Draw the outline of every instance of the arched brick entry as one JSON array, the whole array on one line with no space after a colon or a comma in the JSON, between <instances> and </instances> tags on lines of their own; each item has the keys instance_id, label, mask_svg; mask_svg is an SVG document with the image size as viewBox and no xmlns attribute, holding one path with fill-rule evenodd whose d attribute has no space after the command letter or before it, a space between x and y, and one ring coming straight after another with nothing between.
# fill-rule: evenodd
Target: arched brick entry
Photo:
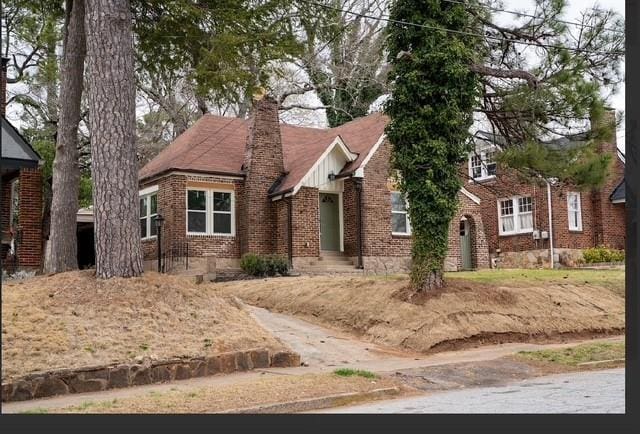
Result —
<instances>
[{"instance_id":1,"label":"arched brick entry","mask_svg":"<svg viewBox=\"0 0 640 434\"><path fill-rule=\"evenodd\" d=\"M467 221L470 234L471 266L472 269L478 269L489 268L490 264L488 246L484 230L479 204L475 202L465 195L461 193L459 195L459 209L457 214L452 220L449 231L449 249L445 264L445 271L459 271L463 269L462 248L460 242L461 222Z\"/></svg>"}]
</instances>

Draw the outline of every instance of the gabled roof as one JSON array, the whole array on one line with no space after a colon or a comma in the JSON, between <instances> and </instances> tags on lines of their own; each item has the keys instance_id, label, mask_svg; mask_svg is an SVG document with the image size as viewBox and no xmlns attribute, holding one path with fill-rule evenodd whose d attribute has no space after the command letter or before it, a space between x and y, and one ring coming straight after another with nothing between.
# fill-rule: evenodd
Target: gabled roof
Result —
<instances>
[{"instance_id":1,"label":"gabled roof","mask_svg":"<svg viewBox=\"0 0 640 434\"><path fill-rule=\"evenodd\" d=\"M615 188L610 196L610 201L613 203L624 203L626 202L625 193L625 181L623 178L622 180Z\"/></svg>"},{"instance_id":2,"label":"gabled roof","mask_svg":"<svg viewBox=\"0 0 640 434\"><path fill-rule=\"evenodd\" d=\"M16 128L2 116L1 119L1 138L2 148L1 155L3 167L10 167L14 168L27 167L37 167L41 159L40 155L35 151L22 135L18 132Z\"/></svg>"},{"instance_id":3,"label":"gabled roof","mask_svg":"<svg viewBox=\"0 0 640 434\"><path fill-rule=\"evenodd\" d=\"M148 179L170 171L184 171L236 176L243 176L242 167L247 136L248 121L242 119L218 116L207 114L202 117L139 171L139 180ZM388 118L380 113L374 113L365 117L359 118L335 128L326 129L303 127L280 124L286 175L280 182L273 194L290 191L298 184L330 146L334 145L336 138L340 138L347 151L358 156L354 161L346 166L342 173L357 169L383 134Z\"/></svg>"}]
</instances>

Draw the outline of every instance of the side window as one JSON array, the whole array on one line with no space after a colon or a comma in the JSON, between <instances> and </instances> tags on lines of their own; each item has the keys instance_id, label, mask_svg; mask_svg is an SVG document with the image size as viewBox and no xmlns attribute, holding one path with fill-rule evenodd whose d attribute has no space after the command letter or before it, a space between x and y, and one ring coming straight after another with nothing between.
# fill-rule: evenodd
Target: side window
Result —
<instances>
[{"instance_id":1,"label":"side window","mask_svg":"<svg viewBox=\"0 0 640 434\"><path fill-rule=\"evenodd\" d=\"M496 151L493 147L475 151L470 154L469 161L469 176L475 180L481 180L490 179L496 176L497 170L497 164L495 159Z\"/></svg>"},{"instance_id":2,"label":"side window","mask_svg":"<svg viewBox=\"0 0 640 434\"><path fill-rule=\"evenodd\" d=\"M152 193L140 197L140 220L141 238L144 239L153 237L157 235L156 221L157 217L157 193Z\"/></svg>"},{"instance_id":3,"label":"side window","mask_svg":"<svg viewBox=\"0 0 640 434\"><path fill-rule=\"evenodd\" d=\"M407 201L402 193L398 192L391 192L391 204L392 234L407 235L411 234L411 228L408 213Z\"/></svg>"},{"instance_id":4,"label":"side window","mask_svg":"<svg viewBox=\"0 0 640 434\"><path fill-rule=\"evenodd\" d=\"M235 226L234 193L231 191L222 191L187 189L187 233L192 234L225 235L235 235Z\"/></svg>"},{"instance_id":5,"label":"side window","mask_svg":"<svg viewBox=\"0 0 640 434\"><path fill-rule=\"evenodd\" d=\"M187 232L192 233L207 233L207 202L206 197L207 195L205 190L187 190Z\"/></svg>"},{"instance_id":6,"label":"side window","mask_svg":"<svg viewBox=\"0 0 640 434\"><path fill-rule=\"evenodd\" d=\"M499 232L500 235L508 235L532 232L533 228L533 201L532 197L520 197L516 196L511 198L503 199L498 200Z\"/></svg>"},{"instance_id":7,"label":"side window","mask_svg":"<svg viewBox=\"0 0 640 434\"><path fill-rule=\"evenodd\" d=\"M500 234L508 234L515 233L515 225L514 214L513 199L508 199L499 201L500 207Z\"/></svg>"},{"instance_id":8,"label":"side window","mask_svg":"<svg viewBox=\"0 0 640 434\"><path fill-rule=\"evenodd\" d=\"M213 232L217 234L225 234L227 235L232 234L232 194L229 192L213 192Z\"/></svg>"},{"instance_id":9,"label":"side window","mask_svg":"<svg viewBox=\"0 0 640 434\"><path fill-rule=\"evenodd\" d=\"M580 231L582 230L581 200L580 193L578 192L569 192L567 195L567 202L568 216L569 230Z\"/></svg>"}]
</instances>

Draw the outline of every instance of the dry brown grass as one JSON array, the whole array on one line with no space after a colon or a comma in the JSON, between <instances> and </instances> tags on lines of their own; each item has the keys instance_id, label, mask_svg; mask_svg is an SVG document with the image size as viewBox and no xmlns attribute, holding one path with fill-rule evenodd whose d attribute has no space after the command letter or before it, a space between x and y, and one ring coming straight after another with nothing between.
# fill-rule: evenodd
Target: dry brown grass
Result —
<instances>
[{"instance_id":1,"label":"dry brown grass","mask_svg":"<svg viewBox=\"0 0 640 434\"><path fill-rule=\"evenodd\" d=\"M334 374L309 374L300 376L286 376L270 377L259 380L215 387L208 387L188 392L176 390L162 393L154 392L144 396L104 401L86 402L77 406L48 410L47 413L214 413L266 405L352 392L368 392L376 389L395 386L394 382L387 378L368 379L360 377L343 377Z\"/></svg>"},{"instance_id":2,"label":"dry brown grass","mask_svg":"<svg viewBox=\"0 0 640 434\"><path fill-rule=\"evenodd\" d=\"M141 355L158 358L204 355L256 347L283 348L282 344L262 328L245 312L221 298L204 285L196 285L186 278L147 272L143 278L96 280L93 271L80 271L35 278L22 282L4 284L2 290L2 379L36 371L130 361Z\"/></svg>"},{"instance_id":3,"label":"dry brown grass","mask_svg":"<svg viewBox=\"0 0 640 434\"><path fill-rule=\"evenodd\" d=\"M624 299L612 291L591 285L566 285L499 286L456 279L450 287L432 296L420 297L418 304L406 302L407 276L395 276L391 278L371 277L318 277L279 278L248 282L230 282L211 285L224 294L234 294L249 303L277 311L301 316L311 320L355 332L374 342L423 352L464 347L469 343L541 340L548 340L552 337L572 335L583 337L604 333L621 333L624 326Z\"/></svg>"}]
</instances>

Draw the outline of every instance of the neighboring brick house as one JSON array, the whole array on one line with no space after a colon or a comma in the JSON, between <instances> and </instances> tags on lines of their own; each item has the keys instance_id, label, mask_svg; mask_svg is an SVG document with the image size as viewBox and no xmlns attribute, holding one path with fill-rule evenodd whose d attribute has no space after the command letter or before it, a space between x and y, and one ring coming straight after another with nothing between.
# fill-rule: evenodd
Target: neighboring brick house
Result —
<instances>
[{"instance_id":1,"label":"neighboring brick house","mask_svg":"<svg viewBox=\"0 0 640 434\"><path fill-rule=\"evenodd\" d=\"M493 266L512 267L549 267L552 247L554 265L574 266L582 256L582 250L599 245L617 249L625 249L624 163L616 143L615 136L599 145L599 152L612 154L611 169L604 186L600 190L582 191L574 187L522 182L514 171L500 172L493 157L497 148L491 134L479 133L475 152L470 155L468 163L463 169L466 175L465 188L480 198L485 233ZM613 111L609 118L613 123Z\"/></svg>"},{"instance_id":2,"label":"neighboring brick house","mask_svg":"<svg viewBox=\"0 0 640 434\"><path fill-rule=\"evenodd\" d=\"M142 243L147 267L154 267L157 256L156 219L159 213L164 217L162 248L170 257L188 252L190 266L202 270L212 268L237 268L242 255L249 252L264 254L275 253L288 256L294 268L300 270L352 270L356 267L375 272L394 272L407 270L410 266L411 246L411 228L403 195L395 188L390 166L391 146L383 132L388 120L383 114L375 113L330 129L309 128L279 124L277 102L267 96L256 103L250 120L205 115L139 171ZM466 183L458 195L459 209L450 227L446 270L489 268L497 250L529 250L537 247L530 234L506 238L498 244L497 223L497 196L490 195L476 183ZM510 197L523 192L513 188L505 193ZM583 211L583 224L590 220ZM535 203L542 198L536 190ZM563 218L557 213L553 220Z\"/></svg>"},{"instance_id":3,"label":"neighboring brick house","mask_svg":"<svg viewBox=\"0 0 640 434\"><path fill-rule=\"evenodd\" d=\"M3 58L0 97L1 131L2 148L0 166L0 212L2 233L0 257L3 269L12 272L17 269L38 270L42 264L42 208L43 204L42 189L41 158L37 153L5 117L7 59Z\"/></svg>"}]
</instances>

